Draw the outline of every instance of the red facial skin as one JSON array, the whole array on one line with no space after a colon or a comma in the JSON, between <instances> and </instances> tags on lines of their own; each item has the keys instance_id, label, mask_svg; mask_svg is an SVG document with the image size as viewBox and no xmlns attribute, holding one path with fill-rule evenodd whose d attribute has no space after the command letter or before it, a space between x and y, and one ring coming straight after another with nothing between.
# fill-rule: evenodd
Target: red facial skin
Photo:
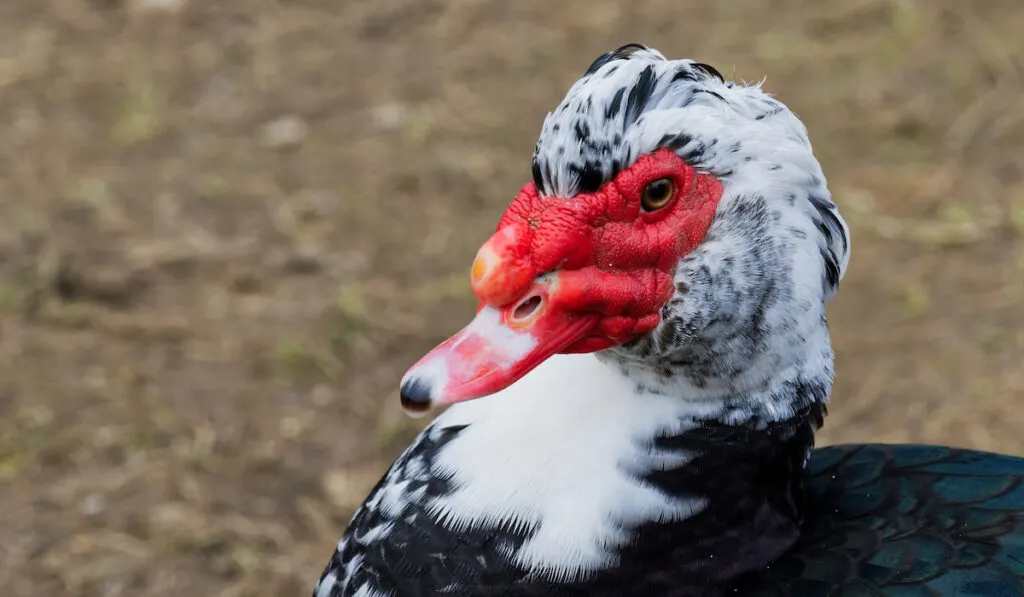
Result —
<instances>
[{"instance_id":1,"label":"red facial skin","mask_svg":"<svg viewBox=\"0 0 1024 597\"><path fill-rule=\"evenodd\" d=\"M402 401L415 410L476 398L502 390L554 354L593 352L628 342L654 329L660 321L660 310L673 294L673 280L677 263L700 243L711 224L724 188L714 176L697 172L670 150L662 149L642 157L596 192L568 198L540 197L533 182L526 184L502 216L495 234L482 246L472 269L471 288L480 300L477 319L485 308L490 322L496 314L506 332L491 324L471 325L429 353L406 374ZM644 186L663 177L674 181L675 194L665 207L648 212L640 208ZM431 374L428 398L406 400L406 387L422 367L443 358L445 375ZM510 334L529 334L535 346L523 354L522 345L513 350Z\"/></svg>"}]
</instances>

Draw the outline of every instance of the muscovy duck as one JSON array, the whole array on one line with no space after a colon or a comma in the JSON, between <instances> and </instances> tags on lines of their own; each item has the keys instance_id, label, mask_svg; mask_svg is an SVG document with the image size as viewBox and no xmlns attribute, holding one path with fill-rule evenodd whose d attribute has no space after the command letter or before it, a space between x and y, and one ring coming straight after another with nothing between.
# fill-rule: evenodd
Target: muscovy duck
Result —
<instances>
[{"instance_id":1,"label":"muscovy duck","mask_svg":"<svg viewBox=\"0 0 1024 597\"><path fill-rule=\"evenodd\" d=\"M524 596L708 597L726 595L826 597L1024 597L1024 460L1002 455L920 445L855 445L812 449L833 380L833 358L825 310L849 263L849 237L800 119L756 85L728 83L714 67L688 60L668 60L656 50L632 43L598 58L544 122L532 159L533 180L520 191L475 259L469 279L480 306L472 322L413 366L401 382L402 404L415 413L453 404L432 422L392 466L354 516L314 591L314 597Z\"/></svg>"}]
</instances>

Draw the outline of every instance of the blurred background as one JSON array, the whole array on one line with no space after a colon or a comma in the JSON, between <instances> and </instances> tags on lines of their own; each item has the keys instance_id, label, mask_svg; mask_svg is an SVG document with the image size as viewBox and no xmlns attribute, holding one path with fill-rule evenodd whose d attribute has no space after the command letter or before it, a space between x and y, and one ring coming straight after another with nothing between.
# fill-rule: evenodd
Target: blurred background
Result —
<instances>
[{"instance_id":1,"label":"blurred background","mask_svg":"<svg viewBox=\"0 0 1024 597\"><path fill-rule=\"evenodd\" d=\"M397 382L408 365L471 317L468 266L508 201L530 177L530 156L543 118L597 55L633 41L712 64L732 79L760 81L804 120L853 236L853 264L831 311L839 377L821 443L927 441L1024 455L1024 4L1017 0L726 0L704 3L670 1L340 0L5 0L0 6L0 585L5 596L279 596L308 594L356 505L421 424L406 419L398 407Z\"/></svg>"}]
</instances>

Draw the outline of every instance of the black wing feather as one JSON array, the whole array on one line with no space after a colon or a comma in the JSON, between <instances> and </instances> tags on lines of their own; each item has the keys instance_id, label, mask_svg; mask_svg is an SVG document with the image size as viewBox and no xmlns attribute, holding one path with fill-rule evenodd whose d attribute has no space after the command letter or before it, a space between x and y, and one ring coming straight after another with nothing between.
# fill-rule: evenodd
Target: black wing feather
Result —
<instances>
[{"instance_id":1,"label":"black wing feather","mask_svg":"<svg viewBox=\"0 0 1024 597\"><path fill-rule=\"evenodd\" d=\"M765 597L1024 597L1024 459L975 451L916 445L856 445L829 447L814 452L807 469L807 512L801 538L793 549L766 570L746 577L732 592L737 595Z\"/></svg>"}]
</instances>

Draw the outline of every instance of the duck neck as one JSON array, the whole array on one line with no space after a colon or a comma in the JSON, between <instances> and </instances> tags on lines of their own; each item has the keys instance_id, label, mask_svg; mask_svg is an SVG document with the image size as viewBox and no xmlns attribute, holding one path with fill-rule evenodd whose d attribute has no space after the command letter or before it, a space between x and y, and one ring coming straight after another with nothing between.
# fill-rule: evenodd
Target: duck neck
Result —
<instances>
[{"instance_id":1,"label":"duck neck","mask_svg":"<svg viewBox=\"0 0 1024 597\"><path fill-rule=\"evenodd\" d=\"M618 587L608 595L709 595L741 573L761 567L786 550L797 539L802 503L801 472L823 417L829 377L808 375L803 367L789 367L786 374L744 395L696 400L652 391L634 375L623 375L619 365L589 354L555 357L503 393L451 408L430 426L419 443L432 448L423 465L440 479L426 507L437 524L456 533L502 537L482 558L548 586L581 587L593 595L606 594L593 587ZM417 458L415 445L404 458Z\"/></svg>"},{"instance_id":2,"label":"duck neck","mask_svg":"<svg viewBox=\"0 0 1024 597\"><path fill-rule=\"evenodd\" d=\"M738 399L719 414L689 420L684 428L655 436L649 441L654 450L690 455L688 461L680 467L649 470L637 477L670 496L701 496L701 508L685 519L674 521L648 520L634 529L635 544L620 553L619 567L601 572L609 576L632 576L647 581L649 594L707 597L724 593L734 579L745 573L763 568L791 547L797 539L804 511L803 470L814 444L814 433L822 424L825 413L822 386L802 379L781 386L789 405L779 419L762 410L751 410L747 399ZM646 574L659 570L673 570L669 578Z\"/></svg>"}]
</instances>

